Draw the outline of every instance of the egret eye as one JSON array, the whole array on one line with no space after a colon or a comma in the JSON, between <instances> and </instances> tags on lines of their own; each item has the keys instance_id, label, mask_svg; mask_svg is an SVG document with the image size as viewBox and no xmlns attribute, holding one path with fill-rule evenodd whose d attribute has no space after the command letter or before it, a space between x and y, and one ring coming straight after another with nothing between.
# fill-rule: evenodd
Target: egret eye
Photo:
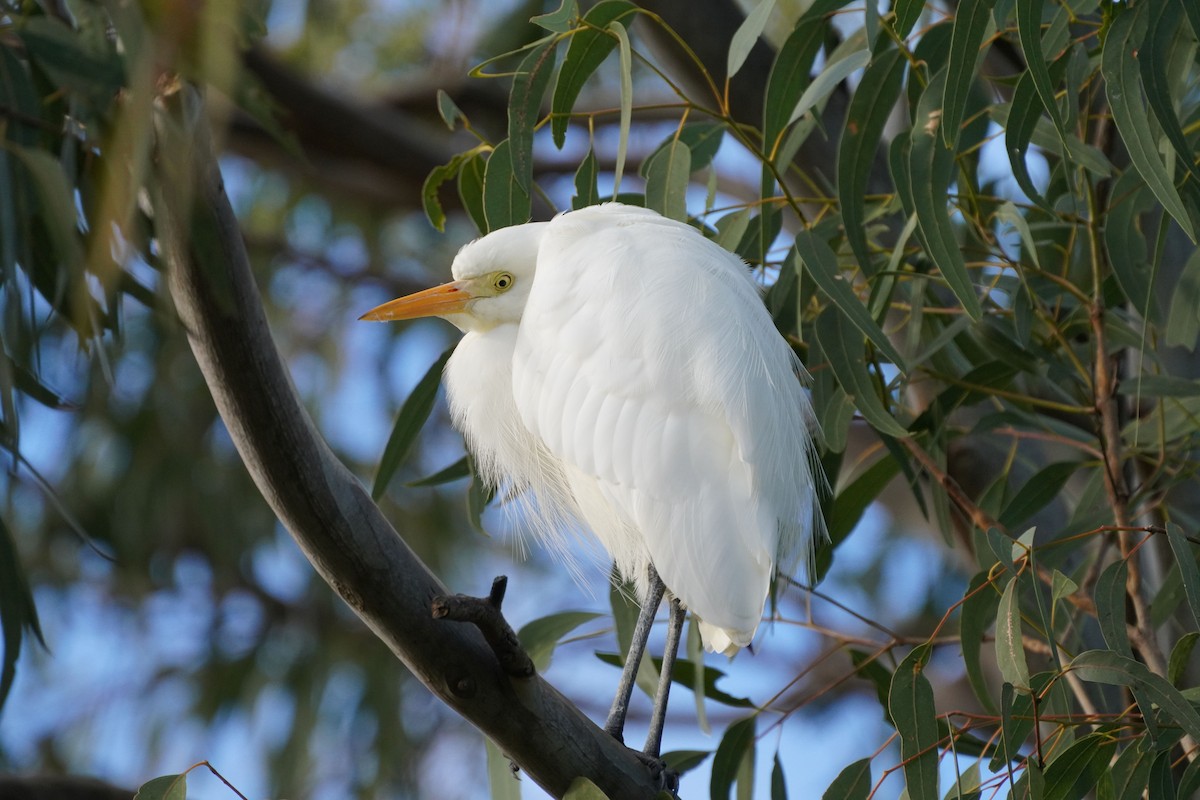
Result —
<instances>
[{"instance_id":1,"label":"egret eye","mask_svg":"<svg viewBox=\"0 0 1200 800\"><path fill-rule=\"evenodd\" d=\"M499 272L494 275L492 283L494 288L500 292L507 291L513 284L515 279L512 274L505 272Z\"/></svg>"}]
</instances>

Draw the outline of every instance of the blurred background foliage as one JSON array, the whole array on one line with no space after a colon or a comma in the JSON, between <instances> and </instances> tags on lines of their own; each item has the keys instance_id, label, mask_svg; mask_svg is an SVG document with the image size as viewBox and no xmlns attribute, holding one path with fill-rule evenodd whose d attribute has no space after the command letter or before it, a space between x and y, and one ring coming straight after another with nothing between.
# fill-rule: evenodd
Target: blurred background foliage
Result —
<instances>
[{"instance_id":1,"label":"blurred background foliage","mask_svg":"<svg viewBox=\"0 0 1200 800\"><path fill-rule=\"evenodd\" d=\"M542 2L11 2L0 2L0 264L2 275L0 594L5 650L0 766L10 772L88 773L128 786L207 758L251 796L474 797L490 791L481 737L435 702L314 575L252 486L217 415L162 287L150 173L152 100L183 79L201 83L276 340L319 427L345 462L371 485L398 409L454 336L438 323L389 328L352 322L376 302L439 281L458 246L481 231L525 219L519 204L488 202L488 187L526 186L534 217L610 195L620 169L622 198L695 220L758 270L772 314L811 368L834 493L818 591L788 590L756 654L707 664L730 674L693 705L677 693L665 743L685 772L685 794L817 797L942 796L1185 797L1196 782L1197 516L1195 482L1200 257L1196 257L1199 11L1184 0L966 0L950 6L901 1L877 9L835 1L755 3L602 3L581 20ZM501 512L471 510L466 480L413 488L463 456L440 404L409 455L380 486L385 513L405 518L409 544L455 590L481 594L495 572L514 572L506 612L518 627L554 611L590 610L527 636L561 642L547 675L594 718L601 718L617 674L592 654L615 649L602 564L579 583L540 553L525 554ZM559 50L556 80L522 60L539 47ZM570 78L571 49L589 41L601 58ZM492 753L492 786L512 792L506 765Z\"/></svg>"}]
</instances>

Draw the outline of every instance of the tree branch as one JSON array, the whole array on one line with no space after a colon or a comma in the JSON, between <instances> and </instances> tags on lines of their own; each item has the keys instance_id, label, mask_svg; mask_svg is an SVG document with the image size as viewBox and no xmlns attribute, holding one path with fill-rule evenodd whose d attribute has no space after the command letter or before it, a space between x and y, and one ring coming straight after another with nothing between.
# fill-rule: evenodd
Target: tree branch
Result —
<instances>
[{"instance_id":1,"label":"tree branch","mask_svg":"<svg viewBox=\"0 0 1200 800\"><path fill-rule=\"evenodd\" d=\"M330 451L302 407L271 338L260 299L250 271L238 224L225 194L197 94L188 87L160 101L156 114L158 187L157 224L168 270L168 288L215 403L256 485L321 576L428 688L492 739L529 777L556 797L563 794L576 776L587 776L612 798L654 797L656 790L648 771L635 755L603 732L538 675L519 680L508 676L477 629L433 619L431 599L448 593L387 522L357 480Z\"/></svg>"}]
</instances>

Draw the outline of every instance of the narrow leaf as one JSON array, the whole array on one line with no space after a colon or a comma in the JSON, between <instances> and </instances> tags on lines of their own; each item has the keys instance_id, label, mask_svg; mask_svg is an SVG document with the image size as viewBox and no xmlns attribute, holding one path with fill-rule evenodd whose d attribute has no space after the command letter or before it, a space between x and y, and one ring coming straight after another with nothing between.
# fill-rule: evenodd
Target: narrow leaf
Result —
<instances>
[{"instance_id":1,"label":"narrow leaf","mask_svg":"<svg viewBox=\"0 0 1200 800\"><path fill-rule=\"evenodd\" d=\"M1127 656L1132 655L1126 624L1126 591L1127 569L1124 560L1117 560L1104 569L1096 582L1094 598L1096 606L1097 619L1103 638L1110 649L1117 653Z\"/></svg>"},{"instance_id":2,"label":"narrow leaf","mask_svg":"<svg viewBox=\"0 0 1200 800\"><path fill-rule=\"evenodd\" d=\"M734 723L727 729L714 755L710 783L710 797L714 800L727 800L744 757L754 743L756 716L752 715Z\"/></svg>"},{"instance_id":3,"label":"narrow leaf","mask_svg":"<svg viewBox=\"0 0 1200 800\"><path fill-rule=\"evenodd\" d=\"M543 672L548 668L554 651L560 640L575 629L601 616L596 612L573 611L557 613L531 621L522 627L517 634L522 647L529 655L538 671Z\"/></svg>"},{"instance_id":4,"label":"narrow leaf","mask_svg":"<svg viewBox=\"0 0 1200 800\"><path fill-rule=\"evenodd\" d=\"M1074 461L1052 463L1040 470L1027 481L1001 512L999 518L1001 525L1011 529L1022 524L1056 498L1066 483L1081 465Z\"/></svg>"},{"instance_id":5,"label":"narrow leaf","mask_svg":"<svg viewBox=\"0 0 1200 800\"><path fill-rule=\"evenodd\" d=\"M1094 786L1116 747L1116 739L1109 733L1093 733L1074 742L1050 763L1045 773L1045 800L1065 800L1081 796L1080 791L1086 791Z\"/></svg>"},{"instance_id":6,"label":"narrow leaf","mask_svg":"<svg viewBox=\"0 0 1200 800\"><path fill-rule=\"evenodd\" d=\"M731 79L742 67L765 27L775 4L775 0L759 0L754 8L745 18L732 37L727 57L726 78Z\"/></svg>"},{"instance_id":7,"label":"narrow leaf","mask_svg":"<svg viewBox=\"0 0 1200 800\"><path fill-rule=\"evenodd\" d=\"M872 342L880 352L903 372L907 371L904 360L860 301L848 282L841 274L836 255L826 242L809 230L798 233L795 241L796 251L807 271L817 285L841 311L847 320Z\"/></svg>"},{"instance_id":8,"label":"narrow leaf","mask_svg":"<svg viewBox=\"0 0 1200 800\"><path fill-rule=\"evenodd\" d=\"M580 164L576 171L574 179L575 195L572 199L572 209L579 209L600 203L597 177L598 167L593 149L589 148L588 154Z\"/></svg>"},{"instance_id":9,"label":"narrow leaf","mask_svg":"<svg viewBox=\"0 0 1200 800\"><path fill-rule=\"evenodd\" d=\"M490 738L485 737L485 743L487 771L491 800L521 800L521 784L510 760ZM572 783L572 790L578 781ZM602 793L596 800L604 797Z\"/></svg>"},{"instance_id":10,"label":"narrow leaf","mask_svg":"<svg viewBox=\"0 0 1200 800\"><path fill-rule=\"evenodd\" d=\"M431 366L402 405L381 459L372 489L372 499L379 500L397 469L407 457L433 407L443 369L454 349L450 347Z\"/></svg>"},{"instance_id":11,"label":"narrow leaf","mask_svg":"<svg viewBox=\"0 0 1200 800\"><path fill-rule=\"evenodd\" d=\"M817 338L839 382L848 394L853 397L855 404L868 422L880 431L890 436L904 437L909 434L892 416L879 396L875 383L867 369L861 339L839 314L831 309L821 314L817 322Z\"/></svg>"},{"instance_id":12,"label":"narrow leaf","mask_svg":"<svg viewBox=\"0 0 1200 800\"><path fill-rule=\"evenodd\" d=\"M15 540L4 520L0 517L0 625L2 629L4 648L3 663L0 669L0 709L4 704L15 679L17 663L26 631L31 632L44 647L44 641L33 596L27 575L21 563Z\"/></svg>"},{"instance_id":13,"label":"narrow leaf","mask_svg":"<svg viewBox=\"0 0 1200 800\"><path fill-rule=\"evenodd\" d=\"M1179 346L1195 351L1200 333L1200 248L1190 255L1182 270L1178 281L1173 289L1166 327L1166 344L1174 346Z\"/></svg>"},{"instance_id":14,"label":"narrow leaf","mask_svg":"<svg viewBox=\"0 0 1200 800\"><path fill-rule=\"evenodd\" d=\"M448 93L439 88L436 95L436 99L439 115L450 131L454 131L459 121L465 122L467 118Z\"/></svg>"},{"instance_id":15,"label":"narrow leaf","mask_svg":"<svg viewBox=\"0 0 1200 800\"><path fill-rule=\"evenodd\" d=\"M1191 611L1193 623L1200 629L1200 571L1197 567L1196 554L1193 548L1184 535L1183 531L1178 524L1172 522L1167 524L1167 535L1169 543L1178 565L1189 607Z\"/></svg>"},{"instance_id":16,"label":"narrow leaf","mask_svg":"<svg viewBox=\"0 0 1200 800\"><path fill-rule=\"evenodd\" d=\"M1189 215L1158 152L1158 141L1151 129L1142 96L1141 75L1138 64L1138 52L1145 35L1147 24L1144 4L1138 4L1116 15L1104 45L1101 68L1113 117L1135 167L1165 209L1195 244L1196 238Z\"/></svg>"},{"instance_id":17,"label":"narrow leaf","mask_svg":"<svg viewBox=\"0 0 1200 800\"><path fill-rule=\"evenodd\" d=\"M436 486L466 478L471 476L469 456L464 456L457 461L441 470L428 476L410 482L404 485L410 488L419 488Z\"/></svg>"},{"instance_id":18,"label":"narrow leaf","mask_svg":"<svg viewBox=\"0 0 1200 800\"><path fill-rule=\"evenodd\" d=\"M609 23L635 12L637 6L628 0L606 0L592 7L582 19L580 29L573 34L556 83L552 101L552 132L555 145L561 149L564 143L570 114L587 79L591 76L618 43L607 31Z\"/></svg>"},{"instance_id":19,"label":"narrow leaf","mask_svg":"<svg viewBox=\"0 0 1200 800\"><path fill-rule=\"evenodd\" d=\"M992 586L984 585L990 583L989 571L983 571L976 574L969 583L960 611L959 627L963 660L969 682L977 698L990 713L996 714L996 705L986 682L981 656L983 638L996 619L1000 596Z\"/></svg>"},{"instance_id":20,"label":"narrow leaf","mask_svg":"<svg viewBox=\"0 0 1200 800\"><path fill-rule=\"evenodd\" d=\"M941 124L943 140L947 147L955 148L972 83L978 73L977 65L982 55L981 46L984 34L991 19L991 13L995 0L965 0L958 5L955 15L948 59L948 75L943 94L943 114Z\"/></svg>"},{"instance_id":21,"label":"narrow leaf","mask_svg":"<svg viewBox=\"0 0 1200 800\"><path fill-rule=\"evenodd\" d=\"M932 651L931 645L925 644L915 648L903 660L895 671L888 700L888 708L900 737L906 787L910 798L936 798L938 794L938 760L937 745L939 737L932 686L923 673Z\"/></svg>"},{"instance_id":22,"label":"narrow leaf","mask_svg":"<svg viewBox=\"0 0 1200 800\"><path fill-rule=\"evenodd\" d=\"M614 168L613 189L614 199L618 194L628 150L628 143L631 125L633 96L632 81L632 54L630 41L625 26L615 21L608 24L607 30L617 37L619 45L620 101L620 120L617 155Z\"/></svg>"},{"instance_id":23,"label":"narrow leaf","mask_svg":"<svg viewBox=\"0 0 1200 800\"><path fill-rule=\"evenodd\" d=\"M1186 733L1196 739L1200 739L1200 713L1164 678L1151 672L1145 665L1131 658L1110 651L1092 650L1079 654L1070 664L1070 668L1083 680L1096 683L1136 687L1143 690L1151 702L1157 704L1162 711L1182 726ZM1148 717L1154 714L1153 708L1142 708L1143 715Z\"/></svg>"},{"instance_id":24,"label":"narrow leaf","mask_svg":"<svg viewBox=\"0 0 1200 800\"><path fill-rule=\"evenodd\" d=\"M1018 578L1014 577L1005 587L998 605L996 621L996 657L998 666L1004 681L1025 692L1029 691L1029 674L1022 637L1022 625L1017 590Z\"/></svg>"},{"instance_id":25,"label":"narrow leaf","mask_svg":"<svg viewBox=\"0 0 1200 800\"><path fill-rule=\"evenodd\" d=\"M531 202L529 193L523 189L515 178L511 146L507 138L496 146L487 161L483 189L483 203L488 232L529 221L531 214Z\"/></svg>"},{"instance_id":26,"label":"narrow leaf","mask_svg":"<svg viewBox=\"0 0 1200 800\"><path fill-rule=\"evenodd\" d=\"M763 126L764 148L770 160L775 162L783 131L800 95L810 83L812 65L821 46L827 26L823 20L814 20L796 26L780 48L768 77L765 96Z\"/></svg>"},{"instance_id":27,"label":"narrow leaf","mask_svg":"<svg viewBox=\"0 0 1200 800\"><path fill-rule=\"evenodd\" d=\"M557 39L551 36L538 46L531 49L522 61L513 80L508 107L508 139L513 167L513 177L522 191L529 195L531 190L533 167L532 155L534 130L540 117L542 101L554 68Z\"/></svg>"},{"instance_id":28,"label":"narrow leaf","mask_svg":"<svg viewBox=\"0 0 1200 800\"><path fill-rule=\"evenodd\" d=\"M645 168L646 185L645 190L647 207L659 212L668 218L686 222L688 217L686 199L688 184L692 170L691 163L691 152L687 145L677 139L672 139L669 143L655 153L648 162Z\"/></svg>"},{"instance_id":29,"label":"narrow leaf","mask_svg":"<svg viewBox=\"0 0 1200 800\"><path fill-rule=\"evenodd\" d=\"M850 764L841 771L822 796L823 800L867 800L873 786L870 759L864 758Z\"/></svg>"},{"instance_id":30,"label":"narrow leaf","mask_svg":"<svg viewBox=\"0 0 1200 800\"><path fill-rule=\"evenodd\" d=\"M1183 635L1172 648L1168 663L1168 680L1173 684L1178 684L1184 676L1196 644L1200 639L1200 632L1192 631Z\"/></svg>"},{"instance_id":31,"label":"narrow leaf","mask_svg":"<svg viewBox=\"0 0 1200 800\"><path fill-rule=\"evenodd\" d=\"M556 33L567 33L571 28L570 23L578 14L577 0L563 0L557 10L531 17L530 22L546 30Z\"/></svg>"},{"instance_id":32,"label":"narrow leaf","mask_svg":"<svg viewBox=\"0 0 1200 800\"><path fill-rule=\"evenodd\" d=\"M843 81L853 73L867 66L871 59L870 50L856 50L845 57L825 67L808 86L797 102L788 119L788 124L794 122L827 97Z\"/></svg>"},{"instance_id":33,"label":"narrow leaf","mask_svg":"<svg viewBox=\"0 0 1200 800\"><path fill-rule=\"evenodd\" d=\"M837 177L838 197L846 239L864 275L874 274L865 231L865 197L867 185L884 130L900 92L906 63L898 49L890 49L876 57L865 73L862 81L851 99L837 158Z\"/></svg>"},{"instance_id":34,"label":"narrow leaf","mask_svg":"<svg viewBox=\"0 0 1200 800\"><path fill-rule=\"evenodd\" d=\"M133 800L186 800L187 792L187 776L183 774L174 774L155 778L141 785L135 795Z\"/></svg>"}]
</instances>

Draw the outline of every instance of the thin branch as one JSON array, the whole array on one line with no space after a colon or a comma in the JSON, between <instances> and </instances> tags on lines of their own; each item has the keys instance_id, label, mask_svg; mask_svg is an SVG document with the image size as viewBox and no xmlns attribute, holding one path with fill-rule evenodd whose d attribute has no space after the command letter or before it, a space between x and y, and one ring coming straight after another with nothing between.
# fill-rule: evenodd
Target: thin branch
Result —
<instances>
[{"instance_id":1,"label":"thin branch","mask_svg":"<svg viewBox=\"0 0 1200 800\"><path fill-rule=\"evenodd\" d=\"M475 627L448 625L431 617L432 598L448 593L382 515L360 483L331 452L300 403L272 339L233 211L225 194L197 94L188 88L162 100L156 112L159 233L168 269L168 287L198 363L227 428L257 486L320 575L395 654L435 694L491 738L530 778L555 796L563 795L574 778L586 775L610 797L651 798L657 793L651 774L631 751L610 738L538 675L517 682L506 675L492 649Z\"/></svg>"}]
</instances>

